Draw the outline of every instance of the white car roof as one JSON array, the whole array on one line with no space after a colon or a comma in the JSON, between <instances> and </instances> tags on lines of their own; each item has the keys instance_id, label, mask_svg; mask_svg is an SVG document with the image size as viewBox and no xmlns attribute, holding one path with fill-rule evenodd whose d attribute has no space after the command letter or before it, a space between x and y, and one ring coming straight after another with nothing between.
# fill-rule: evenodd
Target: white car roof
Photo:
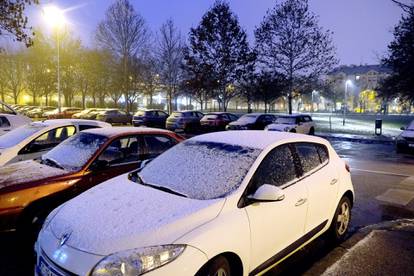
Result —
<instances>
[{"instance_id":1,"label":"white car roof","mask_svg":"<svg viewBox=\"0 0 414 276\"><path fill-rule=\"evenodd\" d=\"M81 131L84 132L101 135L108 137L116 136L121 134L130 133L138 133L136 134L143 133L171 133L171 131L156 128L138 127L112 127L108 128L97 128Z\"/></svg>"},{"instance_id":2,"label":"white car roof","mask_svg":"<svg viewBox=\"0 0 414 276\"><path fill-rule=\"evenodd\" d=\"M50 119L52 120L47 120L34 122L30 123L34 125L38 124L42 124L46 126L58 126L70 124L75 124L77 125L82 124L96 126L107 127L111 127L111 125L107 123L99 121L94 120L76 119Z\"/></svg>"},{"instance_id":3,"label":"white car roof","mask_svg":"<svg viewBox=\"0 0 414 276\"><path fill-rule=\"evenodd\" d=\"M227 131L211 133L198 136L188 139L193 141L212 142L222 143L260 149L264 149L277 143L284 142L282 143L297 142L311 142L323 144L329 144L326 140L315 136L305 135L285 132L257 131L248 130L244 131Z\"/></svg>"}]
</instances>

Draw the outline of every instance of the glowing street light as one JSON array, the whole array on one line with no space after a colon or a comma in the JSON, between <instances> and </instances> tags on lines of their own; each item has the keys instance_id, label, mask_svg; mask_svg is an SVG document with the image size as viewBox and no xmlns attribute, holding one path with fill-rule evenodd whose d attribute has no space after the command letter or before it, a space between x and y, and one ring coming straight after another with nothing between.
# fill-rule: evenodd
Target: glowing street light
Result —
<instances>
[{"instance_id":1,"label":"glowing street light","mask_svg":"<svg viewBox=\"0 0 414 276\"><path fill-rule=\"evenodd\" d=\"M346 107L348 105L346 104L347 100L348 86L351 86L352 85L352 81L351 80L347 80L345 83L344 97L343 112L343 126L345 126Z\"/></svg>"},{"instance_id":2,"label":"glowing street light","mask_svg":"<svg viewBox=\"0 0 414 276\"><path fill-rule=\"evenodd\" d=\"M61 100L60 79L60 31L64 26L66 22L63 10L62 10L55 6L46 6L43 10L43 14L42 14L45 21L50 27L56 30L57 55L57 82L58 102L58 106L59 114L61 111L62 104Z\"/></svg>"}]
</instances>

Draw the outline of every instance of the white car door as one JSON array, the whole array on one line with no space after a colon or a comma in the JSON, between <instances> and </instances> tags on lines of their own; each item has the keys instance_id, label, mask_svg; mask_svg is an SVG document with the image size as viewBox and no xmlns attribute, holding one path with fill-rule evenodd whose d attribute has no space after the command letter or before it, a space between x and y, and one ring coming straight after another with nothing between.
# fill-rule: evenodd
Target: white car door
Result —
<instances>
[{"instance_id":1,"label":"white car door","mask_svg":"<svg viewBox=\"0 0 414 276\"><path fill-rule=\"evenodd\" d=\"M30 160L39 158L50 150L57 145L76 133L76 128L72 124L68 126L60 127L52 129L40 135L30 142L20 150L17 156L7 163L12 163L26 160Z\"/></svg>"},{"instance_id":2,"label":"white car door","mask_svg":"<svg viewBox=\"0 0 414 276\"><path fill-rule=\"evenodd\" d=\"M267 266L267 264L275 262L280 257L281 251L292 245L303 236L305 224L307 207L307 193L306 186L299 182L295 183L298 172L294 162L290 146L286 145L282 145L272 150L263 160L261 164L258 168L247 189L246 194L251 195L263 184L275 185L283 189L285 196L283 200L272 202L251 203L245 207L250 223L251 237L251 271L258 272Z\"/></svg>"},{"instance_id":3,"label":"white car door","mask_svg":"<svg viewBox=\"0 0 414 276\"><path fill-rule=\"evenodd\" d=\"M305 231L306 233L317 231L314 229L319 229L318 233L328 222L332 215L333 206L338 190L338 173L333 162L329 162L329 157L327 147L321 144L307 143L296 143L295 145L300 161L302 169L302 182L307 186L308 194L308 208L307 221Z\"/></svg>"},{"instance_id":4,"label":"white car door","mask_svg":"<svg viewBox=\"0 0 414 276\"><path fill-rule=\"evenodd\" d=\"M296 129L297 133L307 134L308 133L307 128L306 122L304 121L302 117L297 117L296 123L297 125Z\"/></svg>"}]
</instances>

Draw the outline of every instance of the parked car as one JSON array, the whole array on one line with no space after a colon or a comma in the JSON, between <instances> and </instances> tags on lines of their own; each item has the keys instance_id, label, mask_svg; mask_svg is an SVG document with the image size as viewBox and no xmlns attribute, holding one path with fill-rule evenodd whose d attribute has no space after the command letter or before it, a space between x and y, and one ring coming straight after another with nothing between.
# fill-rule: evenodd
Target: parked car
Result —
<instances>
[{"instance_id":1,"label":"parked car","mask_svg":"<svg viewBox=\"0 0 414 276\"><path fill-rule=\"evenodd\" d=\"M112 179L95 187L55 209L48 217L39 235L36 246L38 271L54 271L80 275L122 275L125 270L135 275L255 275L268 269L325 232L334 240L343 240L348 230L354 198L354 193L348 166L338 156L328 141L313 136L275 132L251 131L233 131L200 135L179 144L156 158L141 169Z\"/></svg>"},{"instance_id":2,"label":"parked car","mask_svg":"<svg viewBox=\"0 0 414 276\"><path fill-rule=\"evenodd\" d=\"M23 233L36 234L40 228L47 214L58 205L88 189L106 180L137 168L142 161L153 158L181 141L181 137L171 132L167 131L144 128L120 127L110 128L89 129L76 134L47 153L39 160L23 161L0 168L0 211L1 231L19 230Z\"/></svg>"},{"instance_id":3,"label":"parked car","mask_svg":"<svg viewBox=\"0 0 414 276\"><path fill-rule=\"evenodd\" d=\"M235 121L239 119L239 117L231 113L225 112L212 112L205 114L203 118L200 121L201 127L205 130L207 131L212 130L225 130L226 126L230 123Z\"/></svg>"},{"instance_id":4,"label":"parked car","mask_svg":"<svg viewBox=\"0 0 414 276\"><path fill-rule=\"evenodd\" d=\"M26 115L31 118L46 118L45 113L56 109L56 107L48 106L39 106L27 112Z\"/></svg>"},{"instance_id":5,"label":"parked car","mask_svg":"<svg viewBox=\"0 0 414 276\"><path fill-rule=\"evenodd\" d=\"M109 110L104 110L97 113L96 118L98 120L103 121L109 123L114 123L127 124L131 123L132 117L131 115L123 111L116 109L107 109Z\"/></svg>"},{"instance_id":6,"label":"parked car","mask_svg":"<svg viewBox=\"0 0 414 276\"><path fill-rule=\"evenodd\" d=\"M173 131L178 130L182 130L185 132L193 132L199 130L201 126L200 125L200 121L204 114L198 111L175 111L167 118L166 123L166 128Z\"/></svg>"},{"instance_id":7,"label":"parked car","mask_svg":"<svg viewBox=\"0 0 414 276\"><path fill-rule=\"evenodd\" d=\"M96 113L97 115L98 109L96 108L88 108L84 110L83 110L72 115L72 118L75 119L92 119L87 115L91 113Z\"/></svg>"},{"instance_id":8,"label":"parked car","mask_svg":"<svg viewBox=\"0 0 414 276\"><path fill-rule=\"evenodd\" d=\"M410 152L414 152L414 120L406 127L401 127L402 133L396 137L396 149L397 153L401 153L405 152L409 153Z\"/></svg>"},{"instance_id":9,"label":"parked car","mask_svg":"<svg viewBox=\"0 0 414 276\"><path fill-rule=\"evenodd\" d=\"M31 122L31 119L23 115L19 114L12 108L6 104L0 101L0 136L1 136L23 125L27 124Z\"/></svg>"},{"instance_id":10,"label":"parked car","mask_svg":"<svg viewBox=\"0 0 414 276\"><path fill-rule=\"evenodd\" d=\"M47 112L44 113L48 119L68 119L72 118L72 115L81 111L82 110L81 108L71 107L62 107L61 110L61 112L59 112L59 108L57 108L54 110Z\"/></svg>"},{"instance_id":11,"label":"parked car","mask_svg":"<svg viewBox=\"0 0 414 276\"><path fill-rule=\"evenodd\" d=\"M278 131L298 133L313 135L315 134L315 124L312 119L311 116L307 115L297 114L292 115L288 115L278 116L274 122L266 127L265 130L272 131Z\"/></svg>"},{"instance_id":12,"label":"parked car","mask_svg":"<svg viewBox=\"0 0 414 276\"><path fill-rule=\"evenodd\" d=\"M228 130L263 130L266 126L270 124L274 121L276 117L275 116L271 114L261 113L249 113L251 114L246 114L241 117L237 120L233 122L228 124L226 128Z\"/></svg>"},{"instance_id":13,"label":"parked car","mask_svg":"<svg viewBox=\"0 0 414 276\"><path fill-rule=\"evenodd\" d=\"M39 122L33 122L20 127L0 137L0 166L2 166L20 161L39 158L45 153L69 137L80 131L87 129L94 128L110 127L112 125L101 122L85 120L67 119L56 119Z\"/></svg>"},{"instance_id":14,"label":"parked car","mask_svg":"<svg viewBox=\"0 0 414 276\"><path fill-rule=\"evenodd\" d=\"M132 124L135 126L145 126L150 127L165 128L166 121L169 115L169 114L161 110L157 110L155 109L153 110L143 110L137 111L134 115L132 119Z\"/></svg>"}]
</instances>

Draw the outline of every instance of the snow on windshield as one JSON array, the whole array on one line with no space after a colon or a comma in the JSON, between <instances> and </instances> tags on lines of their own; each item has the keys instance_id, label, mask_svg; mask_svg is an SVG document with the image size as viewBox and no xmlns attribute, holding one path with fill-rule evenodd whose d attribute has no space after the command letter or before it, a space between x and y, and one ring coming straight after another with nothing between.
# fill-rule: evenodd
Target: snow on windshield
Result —
<instances>
[{"instance_id":1,"label":"snow on windshield","mask_svg":"<svg viewBox=\"0 0 414 276\"><path fill-rule=\"evenodd\" d=\"M237 120L238 122L249 123L255 123L258 116L252 115L244 115Z\"/></svg>"},{"instance_id":2,"label":"snow on windshield","mask_svg":"<svg viewBox=\"0 0 414 276\"><path fill-rule=\"evenodd\" d=\"M277 124L295 124L296 122L296 118L290 117L278 117L275 122Z\"/></svg>"},{"instance_id":3,"label":"snow on windshield","mask_svg":"<svg viewBox=\"0 0 414 276\"><path fill-rule=\"evenodd\" d=\"M213 199L225 196L238 188L253 163L262 150L257 149L221 143L188 140L172 148L148 164L140 173L140 175L144 183L165 187L194 199L206 200L207 199Z\"/></svg>"},{"instance_id":4,"label":"snow on windshield","mask_svg":"<svg viewBox=\"0 0 414 276\"><path fill-rule=\"evenodd\" d=\"M89 133L85 133L81 132L69 138L60 144L44 155L42 157L43 160L49 159L56 162L60 166L69 171L77 171L81 169L89 160L94 154L106 141L108 137Z\"/></svg>"},{"instance_id":5,"label":"snow on windshield","mask_svg":"<svg viewBox=\"0 0 414 276\"><path fill-rule=\"evenodd\" d=\"M19 127L1 136L0 137L0 148L7 148L12 147L18 144L24 140L42 129L46 127L46 125L33 123L34 124L30 124Z\"/></svg>"}]
</instances>

